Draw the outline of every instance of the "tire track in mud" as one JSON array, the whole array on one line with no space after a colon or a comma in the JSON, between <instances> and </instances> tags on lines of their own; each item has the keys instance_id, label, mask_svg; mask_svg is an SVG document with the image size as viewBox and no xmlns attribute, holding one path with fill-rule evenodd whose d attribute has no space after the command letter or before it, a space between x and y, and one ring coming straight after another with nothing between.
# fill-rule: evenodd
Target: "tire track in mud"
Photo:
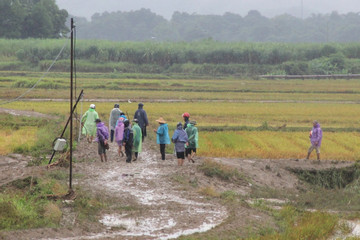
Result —
<instances>
[{"instance_id":1,"label":"tire track in mud","mask_svg":"<svg viewBox=\"0 0 360 240\"><path fill-rule=\"evenodd\" d=\"M189 191L179 190L179 186L171 183L169 179L169 174L180 173L184 170L193 171L194 165L187 164L182 168L178 168L172 156L167 156L167 160L163 161L159 159L154 152L145 146L145 151L141 153L139 159L131 164L125 163L125 158L120 159L117 155L117 146L111 143L111 147L108 153L109 162L105 163L101 163L98 159L94 162L82 166L81 172L85 172L90 174L80 183L91 187L93 191L106 192L106 194L110 194L115 198L128 198L135 202L141 209L141 216L134 216L130 214L104 214L99 221L104 225L104 232L68 238L60 238L69 240L76 239L103 239L107 238L126 239L169 239L176 238L182 235L187 235L198 232L203 232L207 231L221 223L227 216L227 212L225 207L217 203L208 203L202 196L195 192ZM96 146L93 142L91 150L88 146L87 154L96 154Z\"/></svg>"}]
</instances>

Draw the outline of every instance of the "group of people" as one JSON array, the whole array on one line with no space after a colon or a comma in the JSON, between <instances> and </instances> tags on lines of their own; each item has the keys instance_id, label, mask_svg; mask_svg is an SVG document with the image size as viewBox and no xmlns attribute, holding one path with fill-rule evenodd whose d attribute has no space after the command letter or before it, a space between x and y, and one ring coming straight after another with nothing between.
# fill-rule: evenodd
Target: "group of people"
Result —
<instances>
[{"instance_id":1,"label":"group of people","mask_svg":"<svg viewBox=\"0 0 360 240\"><path fill-rule=\"evenodd\" d=\"M81 121L82 131L89 143L93 142L93 138L96 136L95 142L98 142L98 152L101 162L107 162L106 150L109 149L109 141L113 143L114 139L118 146L118 153L120 158L126 156L126 162L129 163L138 159L139 154L142 150L142 144L147 134L147 128L149 124L146 112L143 108L144 104L139 102L138 108L131 123L125 114L119 109L119 104L115 104L110 113L109 122L109 128L101 121L98 114L95 109L95 104L91 104L89 110L82 116ZM179 167L183 165L186 156L189 162L195 162L194 158L198 147L198 130L195 126L197 121L190 121L190 114L185 112L182 116L184 120L184 124L178 123L171 140L174 144ZM168 125L164 119L161 117L156 120L159 124L158 128L153 130L156 134L157 143L160 147L161 160L165 160L165 147L170 141ZM124 147L125 155L123 151Z\"/></svg>"},{"instance_id":2,"label":"group of people","mask_svg":"<svg viewBox=\"0 0 360 240\"><path fill-rule=\"evenodd\" d=\"M187 157L188 161L194 163L195 161L194 159L196 154L196 150L198 147L198 130L196 126L196 121L189 121L190 114L185 112L182 116L184 120L184 125L180 122L178 123L171 139L175 146L175 150L178 162L178 166L182 166L185 160L185 156ZM168 126L165 120L161 117L155 121L159 122L159 127L153 131L157 134L157 142L160 146L161 159L165 161L165 150L166 144L170 144L170 139L168 131Z\"/></svg>"},{"instance_id":3,"label":"group of people","mask_svg":"<svg viewBox=\"0 0 360 240\"><path fill-rule=\"evenodd\" d=\"M112 143L114 139L118 146L118 153L120 157L126 156L126 162L129 163L138 159L139 154L142 150L142 143L147 135L147 128L149 124L146 112L143 108L144 104L140 102L131 124L124 113L119 108L119 104L115 104L110 113L109 121L110 135L110 140ZM178 123L171 139L170 140L168 125L162 117L156 120L159 124L158 128L153 130L156 134L157 143L160 147L161 160L165 160L165 148L170 142L174 142L178 165L181 166L184 164L185 157L191 162L195 163L194 159L198 145L198 130L195 126L197 121L190 121L190 114L186 112L182 115L185 124ZM86 136L88 143L92 142L95 136L98 143L98 153L102 162L107 160L106 151L109 147L108 141L109 139L109 133L108 129L100 119L98 114L95 110L95 104L91 104L89 109L81 118L82 132ZM317 156L317 160L320 160L320 150L322 138L322 131L318 122L314 121L313 126L309 136L311 144L306 159L309 159L311 152L316 149ZM121 150L123 146L126 154ZM131 158L134 153L134 159Z\"/></svg>"}]
</instances>

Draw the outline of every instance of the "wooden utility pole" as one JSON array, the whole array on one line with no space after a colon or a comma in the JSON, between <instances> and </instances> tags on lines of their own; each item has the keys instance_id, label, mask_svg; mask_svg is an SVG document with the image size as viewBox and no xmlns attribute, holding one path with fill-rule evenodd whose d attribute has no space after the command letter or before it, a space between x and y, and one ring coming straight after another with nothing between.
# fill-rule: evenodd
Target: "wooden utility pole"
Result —
<instances>
[{"instance_id":1,"label":"wooden utility pole","mask_svg":"<svg viewBox=\"0 0 360 240\"><path fill-rule=\"evenodd\" d=\"M71 56L70 67L70 144L70 159L69 157L70 165L69 184L69 189L71 192L72 188L72 162L73 134L73 72L74 60L73 62L74 54L74 22L72 17L71 20L71 53L70 58Z\"/></svg>"}]
</instances>

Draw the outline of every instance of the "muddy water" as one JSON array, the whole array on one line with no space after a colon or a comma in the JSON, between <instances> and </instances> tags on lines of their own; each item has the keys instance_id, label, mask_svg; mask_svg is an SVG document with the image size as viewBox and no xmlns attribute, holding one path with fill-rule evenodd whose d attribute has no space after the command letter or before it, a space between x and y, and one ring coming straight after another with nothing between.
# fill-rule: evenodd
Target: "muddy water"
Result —
<instances>
[{"instance_id":1,"label":"muddy water","mask_svg":"<svg viewBox=\"0 0 360 240\"><path fill-rule=\"evenodd\" d=\"M147 151L140 154L140 158L135 162L127 164L123 158L119 161L114 161L113 158L119 160L116 153L116 146L110 148L109 156L112 160L100 167L96 164L90 164L88 167L89 172L97 173L92 178L88 178L86 184L92 185L92 187L109 193L116 198L123 198L125 197L136 200L136 205L140 205L141 211L141 216L136 216L124 214L105 214L101 217L100 222L104 227L104 232L91 235L87 235L63 239L100 239L105 238L128 239L170 239L199 232L204 232L209 230L222 222L227 216L226 209L222 206L207 203L203 197L197 193L180 190L181 188L169 182L168 175L183 169L176 167L176 160L159 160L158 156L152 151ZM194 165L187 164L185 168L194 168Z\"/></svg>"}]
</instances>

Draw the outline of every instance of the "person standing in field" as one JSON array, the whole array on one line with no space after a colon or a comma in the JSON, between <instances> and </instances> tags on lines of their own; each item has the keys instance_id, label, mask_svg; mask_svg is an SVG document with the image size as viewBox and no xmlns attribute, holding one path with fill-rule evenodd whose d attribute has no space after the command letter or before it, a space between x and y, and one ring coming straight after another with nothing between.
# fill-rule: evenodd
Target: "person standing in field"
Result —
<instances>
[{"instance_id":1,"label":"person standing in field","mask_svg":"<svg viewBox=\"0 0 360 240\"><path fill-rule=\"evenodd\" d=\"M147 133L146 131L146 127L149 126L148 120L146 112L143 108L144 104L143 103L139 103L138 105L138 109L135 113L133 118L138 120L138 124L142 131L142 141L143 143L145 136L146 138Z\"/></svg>"},{"instance_id":2,"label":"person standing in field","mask_svg":"<svg viewBox=\"0 0 360 240\"><path fill-rule=\"evenodd\" d=\"M131 163L132 154L133 138L133 132L131 127L130 124L129 120L126 119L124 122L124 131L123 146L125 147L126 161L127 163Z\"/></svg>"},{"instance_id":3,"label":"person standing in field","mask_svg":"<svg viewBox=\"0 0 360 240\"><path fill-rule=\"evenodd\" d=\"M125 156L122 150L123 141L124 135L124 120L126 120L122 117L120 117L115 128L115 140L118 145L118 155L121 157Z\"/></svg>"},{"instance_id":4,"label":"person standing in field","mask_svg":"<svg viewBox=\"0 0 360 240\"><path fill-rule=\"evenodd\" d=\"M96 125L95 120L99 118L98 114L95 110L95 104L90 104L90 107L87 112L83 115L81 119L82 133L84 135L86 135L87 140L90 144L93 140L93 139L96 135Z\"/></svg>"},{"instance_id":5,"label":"person standing in field","mask_svg":"<svg viewBox=\"0 0 360 240\"><path fill-rule=\"evenodd\" d=\"M183 129L186 129L188 124L190 120L189 121L190 115L190 114L186 112L182 114L182 116L184 120L184 125Z\"/></svg>"},{"instance_id":6,"label":"person standing in field","mask_svg":"<svg viewBox=\"0 0 360 240\"><path fill-rule=\"evenodd\" d=\"M98 153L100 156L101 163L102 162L107 162L106 149L108 149L108 142L109 134L108 129L105 125L100 119L96 119L95 122L96 122L97 130L97 136L96 140L98 143Z\"/></svg>"},{"instance_id":7,"label":"person standing in field","mask_svg":"<svg viewBox=\"0 0 360 240\"><path fill-rule=\"evenodd\" d=\"M135 161L138 159L138 155L141 151L142 147L142 133L141 129L138 124L138 120L137 119L133 119L133 124L132 128L133 132L133 146L132 151L133 151L135 156L134 157L133 161Z\"/></svg>"},{"instance_id":8,"label":"person standing in field","mask_svg":"<svg viewBox=\"0 0 360 240\"><path fill-rule=\"evenodd\" d=\"M186 153L185 151L186 157L187 157L189 162L191 161L192 163L196 162L194 160L198 146L198 129L194 126L197 124L196 121L190 121L185 130L188 136L188 141L186 144Z\"/></svg>"},{"instance_id":9,"label":"person standing in field","mask_svg":"<svg viewBox=\"0 0 360 240\"><path fill-rule=\"evenodd\" d=\"M170 138L168 132L168 126L165 120L161 117L157 120L156 120L159 124L159 126L157 130L155 128L154 131L157 135L157 144L161 145L160 146L161 159L164 160L165 160L165 148L166 144L170 144Z\"/></svg>"},{"instance_id":10,"label":"person standing in field","mask_svg":"<svg viewBox=\"0 0 360 240\"><path fill-rule=\"evenodd\" d=\"M306 159L308 160L312 151L315 149L317 154L317 160L320 160L320 150L322 139L322 130L317 120L313 121L313 127L311 131L309 136L311 144L310 149L309 147L307 157Z\"/></svg>"},{"instance_id":11,"label":"person standing in field","mask_svg":"<svg viewBox=\"0 0 360 240\"><path fill-rule=\"evenodd\" d=\"M116 127L116 123L120 116L121 112L121 110L119 108L119 104L115 104L113 109L111 110L109 119L110 137L111 142L113 142L115 129Z\"/></svg>"},{"instance_id":12,"label":"person standing in field","mask_svg":"<svg viewBox=\"0 0 360 240\"><path fill-rule=\"evenodd\" d=\"M185 156L185 145L188 140L188 138L187 134L183 128L182 129L182 124L180 121L177 125L177 129L175 130L173 135L172 137L172 141L175 145L176 157L177 155L178 162L178 166L182 166L184 162Z\"/></svg>"}]
</instances>

